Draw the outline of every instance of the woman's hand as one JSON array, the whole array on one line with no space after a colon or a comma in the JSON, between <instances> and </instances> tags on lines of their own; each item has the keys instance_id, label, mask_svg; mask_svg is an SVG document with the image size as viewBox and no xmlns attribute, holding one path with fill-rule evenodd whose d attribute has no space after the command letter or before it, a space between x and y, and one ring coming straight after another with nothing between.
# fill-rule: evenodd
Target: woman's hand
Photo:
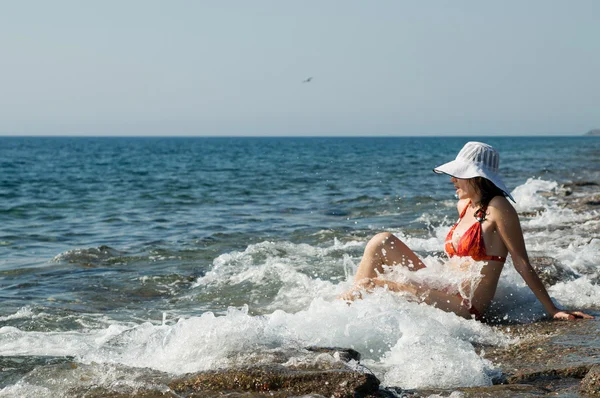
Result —
<instances>
[{"instance_id":1,"label":"woman's hand","mask_svg":"<svg viewBox=\"0 0 600 398\"><path fill-rule=\"evenodd\" d=\"M350 290L340 295L338 298L347 301L353 301L356 299L362 299L362 291L371 292L376 285L372 278L365 278L356 282Z\"/></svg>"},{"instance_id":2,"label":"woman's hand","mask_svg":"<svg viewBox=\"0 0 600 398\"><path fill-rule=\"evenodd\" d=\"M594 317L592 316L579 311L558 311L553 315L553 319L558 320L573 320L578 318L587 319L594 319Z\"/></svg>"}]
</instances>

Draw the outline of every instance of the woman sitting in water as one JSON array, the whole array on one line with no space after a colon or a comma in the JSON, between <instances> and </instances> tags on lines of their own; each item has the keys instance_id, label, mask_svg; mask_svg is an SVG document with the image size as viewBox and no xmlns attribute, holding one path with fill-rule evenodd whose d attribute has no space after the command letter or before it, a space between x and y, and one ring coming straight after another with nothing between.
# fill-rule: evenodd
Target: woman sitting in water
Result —
<instances>
[{"instance_id":1,"label":"woman sitting in water","mask_svg":"<svg viewBox=\"0 0 600 398\"><path fill-rule=\"evenodd\" d=\"M509 252L516 269L544 307L547 313L555 319L594 318L581 312L560 310L555 306L538 276L530 264L526 250L523 235L517 213L506 197L514 201L498 174L499 154L492 146L478 142L468 142L454 160L435 168L435 172L450 175L458 197L457 209L460 216L458 221L449 231L445 244L445 249L449 257L465 257L466 262L484 262L479 283L469 297L464 297L462 293L450 292L446 289L437 289L411 282L400 283L380 278L385 272L384 267L402 266L415 272L427 266L412 250L393 234L385 232L376 235L368 243L355 277L354 287L341 298L352 300L360 297L360 291L371 291L376 287L386 287L392 291L411 293L423 302L463 317L479 319L494 297L502 269Z\"/></svg>"}]
</instances>

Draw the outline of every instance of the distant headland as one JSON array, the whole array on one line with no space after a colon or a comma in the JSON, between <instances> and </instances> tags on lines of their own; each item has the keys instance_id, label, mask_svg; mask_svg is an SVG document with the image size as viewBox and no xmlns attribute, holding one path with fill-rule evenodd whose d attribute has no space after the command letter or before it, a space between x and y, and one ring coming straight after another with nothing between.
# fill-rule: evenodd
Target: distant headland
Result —
<instances>
[{"instance_id":1,"label":"distant headland","mask_svg":"<svg viewBox=\"0 0 600 398\"><path fill-rule=\"evenodd\" d=\"M600 136L600 129L593 129L589 131L584 135L593 136Z\"/></svg>"}]
</instances>

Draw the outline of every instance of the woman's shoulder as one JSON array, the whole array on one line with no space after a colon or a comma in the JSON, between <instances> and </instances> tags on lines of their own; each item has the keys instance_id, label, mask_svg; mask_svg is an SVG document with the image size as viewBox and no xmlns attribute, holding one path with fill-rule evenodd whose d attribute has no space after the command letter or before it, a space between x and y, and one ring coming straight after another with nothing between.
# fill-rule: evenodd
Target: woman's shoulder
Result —
<instances>
[{"instance_id":1,"label":"woman's shoulder","mask_svg":"<svg viewBox=\"0 0 600 398\"><path fill-rule=\"evenodd\" d=\"M512 215L517 216L516 210L505 196L494 196L489 203L488 207L488 211L490 215L498 214L502 214L504 216L508 215Z\"/></svg>"}]
</instances>

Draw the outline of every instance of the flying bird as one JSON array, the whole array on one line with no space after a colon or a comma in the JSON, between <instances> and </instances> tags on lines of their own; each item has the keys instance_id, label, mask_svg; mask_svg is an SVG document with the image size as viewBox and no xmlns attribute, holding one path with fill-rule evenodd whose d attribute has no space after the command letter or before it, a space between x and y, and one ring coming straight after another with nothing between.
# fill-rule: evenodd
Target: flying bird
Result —
<instances>
[{"instance_id":1,"label":"flying bird","mask_svg":"<svg viewBox=\"0 0 600 398\"><path fill-rule=\"evenodd\" d=\"M308 77L308 78L302 81L302 83L308 83L314 78L312 77Z\"/></svg>"}]
</instances>

